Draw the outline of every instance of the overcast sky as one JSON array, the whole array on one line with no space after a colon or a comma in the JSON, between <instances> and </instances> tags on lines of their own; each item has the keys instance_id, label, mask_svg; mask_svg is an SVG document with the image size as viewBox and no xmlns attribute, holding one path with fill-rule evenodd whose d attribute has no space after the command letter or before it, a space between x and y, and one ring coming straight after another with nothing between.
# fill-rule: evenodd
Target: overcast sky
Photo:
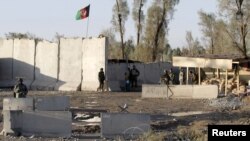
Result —
<instances>
[{"instance_id":1,"label":"overcast sky","mask_svg":"<svg viewBox=\"0 0 250 141\"><path fill-rule=\"evenodd\" d=\"M76 21L75 16L78 10L90 4L91 5L90 10L89 26L88 35L93 37L99 35L101 31L112 26L110 22L112 15L112 8L115 3L115 0L0 0L0 37L4 37L4 34L10 32L19 32L24 33L29 32L34 34L39 37L52 40L56 32L63 34L68 37L73 37L77 36L84 37L86 36L87 20L82 20ZM202 9L208 12L215 12L216 10L217 0L180 0L180 4L176 6L176 11L174 15L174 19L170 22L170 28L168 38L171 46L174 48L178 46L181 47L186 44L185 37L186 31L192 31L194 37L201 38L200 28L198 24L199 20L197 12ZM135 30L131 15L126 24L126 38L135 35ZM130 6L132 6L133 0L128 0ZM148 0L146 7L152 2L152 0Z\"/></svg>"}]
</instances>

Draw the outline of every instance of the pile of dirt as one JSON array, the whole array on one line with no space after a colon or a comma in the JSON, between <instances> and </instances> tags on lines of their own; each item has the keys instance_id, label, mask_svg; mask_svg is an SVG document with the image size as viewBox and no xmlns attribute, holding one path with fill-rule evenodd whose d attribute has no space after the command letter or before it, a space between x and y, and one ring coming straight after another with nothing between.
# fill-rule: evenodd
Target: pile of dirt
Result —
<instances>
[{"instance_id":1,"label":"pile of dirt","mask_svg":"<svg viewBox=\"0 0 250 141\"><path fill-rule=\"evenodd\" d=\"M203 85L218 85L219 89L219 93L225 93L225 78L208 78L201 83ZM234 78L230 78L229 80L228 78L227 91L229 93L237 94L237 80ZM239 93L245 93L246 91L246 82L241 80L240 82L239 89Z\"/></svg>"}]
</instances>

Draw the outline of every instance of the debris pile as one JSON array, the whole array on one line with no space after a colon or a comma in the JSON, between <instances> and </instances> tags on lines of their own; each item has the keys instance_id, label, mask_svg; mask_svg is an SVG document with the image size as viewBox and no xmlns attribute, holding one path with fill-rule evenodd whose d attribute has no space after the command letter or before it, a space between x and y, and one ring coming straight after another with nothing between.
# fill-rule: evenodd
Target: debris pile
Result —
<instances>
[{"instance_id":1,"label":"debris pile","mask_svg":"<svg viewBox=\"0 0 250 141\"><path fill-rule=\"evenodd\" d=\"M242 102L240 97L237 97L233 95L229 95L226 97L220 98L211 100L209 101L209 105L213 107L215 107L221 110L235 110L241 108L243 106L243 102Z\"/></svg>"},{"instance_id":2,"label":"debris pile","mask_svg":"<svg viewBox=\"0 0 250 141\"><path fill-rule=\"evenodd\" d=\"M203 85L218 85L219 89L219 93L225 93L225 78L208 78L201 83ZM237 80L234 78L230 78L229 80L228 78L227 91L229 93L237 94ZM246 91L246 82L242 81L240 81L239 92L240 93L245 93Z\"/></svg>"}]
</instances>

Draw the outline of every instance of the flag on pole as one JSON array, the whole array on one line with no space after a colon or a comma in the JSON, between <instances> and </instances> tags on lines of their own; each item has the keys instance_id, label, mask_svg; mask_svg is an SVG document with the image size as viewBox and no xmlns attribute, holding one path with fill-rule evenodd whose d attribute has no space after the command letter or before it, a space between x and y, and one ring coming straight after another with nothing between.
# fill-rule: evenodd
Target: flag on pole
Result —
<instances>
[{"instance_id":1,"label":"flag on pole","mask_svg":"<svg viewBox=\"0 0 250 141\"><path fill-rule=\"evenodd\" d=\"M76 19L77 20L79 20L87 18L89 16L90 6L89 4L88 6L82 9L81 9L77 12Z\"/></svg>"}]
</instances>

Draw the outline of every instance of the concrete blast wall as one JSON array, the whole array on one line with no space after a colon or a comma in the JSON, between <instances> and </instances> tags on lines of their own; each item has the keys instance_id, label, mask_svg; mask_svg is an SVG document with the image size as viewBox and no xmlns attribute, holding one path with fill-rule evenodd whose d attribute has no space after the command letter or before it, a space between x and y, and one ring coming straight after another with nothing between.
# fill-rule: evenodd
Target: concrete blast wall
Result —
<instances>
[{"instance_id":1,"label":"concrete blast wall","mask_svg":"<svg viewBox=\"0 0 250 141\"><path fill-rule=\"evenodd\" d=\"M139 70L140 74L138 78L138 85L147 84L158 84L160 80L160 76L164 74L164 70L166 69L168 70L173 67L172 66L170 63L165 62L163 63L146 63L148 64L140 63L134 63L126 65L128 64L124 63L109 63L108 66L108 73L107 75L108 79L109 83L108 81L109 88L113 91L120 91L120 86L121 86L125 85L124 78L125 78L124 74L127 70L128 65L129 66L131 69L134 64L138 70Z\"/></svg>"},{"instance_id":2,"label":"concrete blast wall","mask_svg":"<svg viewBox=\"0 0 250 141\"><path fill-rule=\"evenodd\" d=\"M107 73L106 64L107 66L107 46L108 42L106 38L94 38L90 39L87 39L83 40L82 49L82 57L83 55L82 62L82 87L81 85L82 90L92 90L96 91L97 87L99 86L98 77L98 73L100 70L100 68L103 68L105 73Z\"/></svg>"},{"instance_id":3,"label":"concrete blast wall","mask_svg":"<svg viewBox=\"0 0 250 141\"><path fill-rule=\"evenodd\" d=\"M60 44L59 67L59 81L56 85L55 89L57 90L68 91L73 91L80 90L81 80L81 75L82 77L81 70L82 50L82 40L81 38L75 39L69 39L61 38L60 40Z\"/></svg>"},{"instance_id":4,"label":"concrete blast wall","mask_svg":"<svg viewBox=\"0 0 250 141\"><path fill-rule=\"evenodd\" d=\"M31 88L35 90L53 90L55 86L57 80L58 68L58 44L54 43L51 43L46 41L42 41L37 44L36 50L35 63L36 61L35 72L35 80L32 84Z\"/></svg>"},{"instance_id":5,"label":"concrete blast wall","mask_svg":"<svg viewBox=\"0 0 250 141\"><path fill-rule=\"evenodd\" d=\"M11 80L12 80L13 66L13 57L12 59L13 53L13 40L0 39L0 86L3 87L7 87L12 85Z\"/></svg>"},{"instance_id":6,"label":"concrete blast wall","mask_svg":"<svg viewBox=\"0 0 250 141\"><path fill-rule=\"evenodd\" d=\"M34 40L22 39L15 39L14 42L14 52L13 56L14 60L13 69L13 76L14 80L16 77L23 77L25 81L24 82L27 86L29 88L31 84L34 79L34 66L35 60L34 62L35 52L35 42Z\"/></svg>"}]
</instances>

